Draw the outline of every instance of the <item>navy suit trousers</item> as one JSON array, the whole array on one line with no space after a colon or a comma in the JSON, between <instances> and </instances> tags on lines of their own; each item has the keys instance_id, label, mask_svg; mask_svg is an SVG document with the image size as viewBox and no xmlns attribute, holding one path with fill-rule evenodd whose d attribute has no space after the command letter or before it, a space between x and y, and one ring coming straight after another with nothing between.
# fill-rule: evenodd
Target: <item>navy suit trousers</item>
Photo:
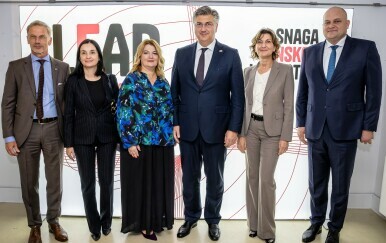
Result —
<instances>
[{"instance_id":1,"label":"navy suit trousers","mask_svg":"<svg viewBox=\"0 0 386 243\"><path fill-rule=\"evenodd\" d=\"M309 172L309 187L311 198L311 223L322 225L325 221L328 199L328 189L330 173L332 178L331 207L329 216L330 220L328 224L328 228L339 232L343 225L347 208L350 184L351 178L353 171L357 146L357 140L334 140L331 134L327 124L325 124L320 138L315 140L308 139Z\"/></svg>"},{"instance_id":2,"label":"navy suit trousers","mask_svg":"<svg viewBox=\"0 0 386 243\"><path fill-rule=\"evenodd\" d=\"M202 163L204 163L204 170L206 178L206 195L204 215L205 219L208 224L218 224L221 218L220 212L224 189L223 172L224 174L224 165L226 157L226 148L223 143L210 144L205 142L200 133L197 138L192 142L181 140L180 145L182 164L183 178L182 176L183 188L183 195L185 207L184 215L186 221L195 222L200 219L202 211L200 192L200 185L204 180L201 181L201 173Z\"/></svg>"}]
</instances>

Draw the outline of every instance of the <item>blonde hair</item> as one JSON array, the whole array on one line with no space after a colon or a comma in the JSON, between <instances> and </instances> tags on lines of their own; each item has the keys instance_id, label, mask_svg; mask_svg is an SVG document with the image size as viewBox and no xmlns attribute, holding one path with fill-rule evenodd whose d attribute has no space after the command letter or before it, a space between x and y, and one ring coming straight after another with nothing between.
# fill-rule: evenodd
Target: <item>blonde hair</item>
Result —
<instances>
[{"instance_id":1,"label":"blonde hair","mask_svg":"<svg viewBox=\"0 0 386 243\"><path fill-rule=\"evenodd\" d=\"M141 42L137 48L137 50L134 58L132 70L131 68L130 73L137 71L141 71L141 55L143 54L145 46L147 45L151 45L155 48L159 58L158 57L158 62L156 67L155 70L157 77L163 78L165 77L164 72L164 64L165 60L162 55L162 51L160 45L155 40L151 39L146 39Z\"/></svg>"}]
</instances>

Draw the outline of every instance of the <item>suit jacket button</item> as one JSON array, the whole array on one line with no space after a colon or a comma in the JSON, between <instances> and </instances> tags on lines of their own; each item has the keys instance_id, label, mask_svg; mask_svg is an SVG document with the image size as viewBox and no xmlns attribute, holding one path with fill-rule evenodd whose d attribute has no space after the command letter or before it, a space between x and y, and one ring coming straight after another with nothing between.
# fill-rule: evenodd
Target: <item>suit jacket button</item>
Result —
<instances>
[{"instance_id":1,"label":"suit jacket button","mask_svg":"<svg viewBox=\"0 0 386 243\"><path fill-rule=\"evenodd\" d=\"M327 87L326 91L330 91Z\"/></svg>"}]
</instances>

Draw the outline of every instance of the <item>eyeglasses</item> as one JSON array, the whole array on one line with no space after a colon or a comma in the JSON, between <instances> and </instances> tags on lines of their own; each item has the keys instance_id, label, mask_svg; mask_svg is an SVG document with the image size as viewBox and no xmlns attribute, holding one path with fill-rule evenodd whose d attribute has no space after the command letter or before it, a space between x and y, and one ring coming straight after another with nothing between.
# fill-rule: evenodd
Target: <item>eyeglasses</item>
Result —
<instances>
[{"instance_id":1,"label":"eyeglasses","mask_svg":"<svg viewBox=\"0 0 386 243\"><path fill-rule=\"evenodd\" d=\"M198 28L201 28L205 26L207 28L211 28L215 25L214 24L213 22L207 22L203 23L201 22L197 22L193 24Z\"/></svg>"}]
</instances>

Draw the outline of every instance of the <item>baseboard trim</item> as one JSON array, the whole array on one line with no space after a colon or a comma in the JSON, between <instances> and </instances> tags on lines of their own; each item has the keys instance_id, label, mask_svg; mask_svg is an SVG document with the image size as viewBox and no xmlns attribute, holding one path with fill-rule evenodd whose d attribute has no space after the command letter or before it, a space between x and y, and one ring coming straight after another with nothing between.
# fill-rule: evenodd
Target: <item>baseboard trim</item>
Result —
<instances>
[{"instance_id":1,"label":"baseboard trim","mask_svg":"<svg viewBox=\"0 0 386 243\"><path fill-rule=\"evenodd\" d=\"M363 193L364 194L358 193L353 193L349 195L349 197L348 208L359 209L371 209L375 212L379 214L379 208L380 198L377 196L373 194ZM0 202L18 203L22 203L21 188L14 187L16 188L0 188Z\"/></svg>"},{"instance_id":2,"label":"baseboard trim","mask_svg":"<svg viewBox=\"0 0 386 243\"><path fill-rule=\"evenodd\" d=\"M0 188L0 202L21 203L22 203L21 188L17 187L13 187L15 188Z\"/></svg>"},{"instance_id":3,"label":"baseboard trim","mask_svg":"<svg viewBox=\"0 0 386 243\"><path fill-rule=\"evenodd\" d=\"M380 198L374 194L372 193L350 193L349 197L348 208L359 209L372 209L374 212L379 213L379 208Z\"/></svg>"}]
</instances>

